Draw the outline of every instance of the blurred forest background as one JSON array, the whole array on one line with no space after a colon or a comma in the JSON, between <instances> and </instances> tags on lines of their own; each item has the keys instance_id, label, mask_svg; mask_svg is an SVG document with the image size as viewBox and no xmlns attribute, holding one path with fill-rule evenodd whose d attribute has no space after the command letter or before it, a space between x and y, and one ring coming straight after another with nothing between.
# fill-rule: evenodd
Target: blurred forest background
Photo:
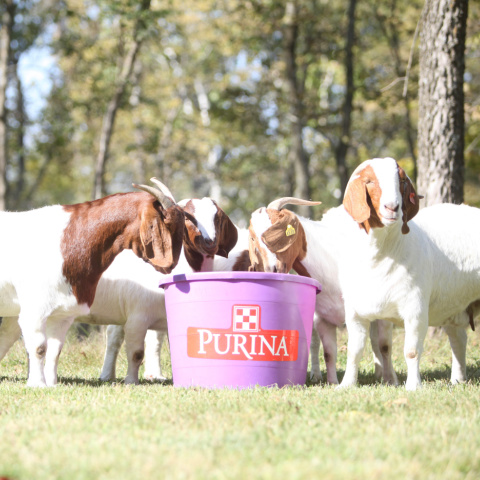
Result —
<instances>
[{"instance_id":1,"label":"blurred forest background","mask_svg":"<svg viewBox=\"0 0 480 480\"><path fill-rule=\"evenodd\" d=\"M359 162L372 157L393 156L413 178L416 174L420 23L425 0L296 0L2 0L0 8L3 48L7 37L10 47L5 78L6 172L5 209L22 210L54 203L77 203L112 193L132 190L131 182L148 183L152 175L166 183L177 198L213 196L238 224L243 226L253 210L280 196L296 195L322 201L324 205L310 213L319 219L325 209L341 202L344 178ZM480 207L480 2L470 2L466 35L464 84L465 120L465 202Z\"/></svg>"}]
</instances>

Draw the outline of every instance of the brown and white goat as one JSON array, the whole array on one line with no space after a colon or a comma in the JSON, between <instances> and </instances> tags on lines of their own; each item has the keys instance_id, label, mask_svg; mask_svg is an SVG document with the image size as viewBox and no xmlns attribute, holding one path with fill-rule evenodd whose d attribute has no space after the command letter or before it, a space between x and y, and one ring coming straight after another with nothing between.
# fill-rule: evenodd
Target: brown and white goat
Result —
<instances>
[{"instance_id":1,"label":"brown and white goat","mask_svg":"<svg viewBox=\"0 0 480 480\"><path fill-rule=\"evenodd\" d=\"M119 253L128 248L163 274L171 272L179 260L185 223L185 213L175 202L167 188L156 179L151 179L160 189L144 185L133 186L144 191L116 194L98 200L72 205L55 205L25 212L0 212L0 226L3 233L0 238L0 316L4 317L0 330L0 360L22 332L29 360L28 386L56 385L58 359L67 331L76 316L87 314L94 301L97 285L103 272L107 269ZM45 362L51 366L48 370L44 368Z\"/></svg>"},{"instance_id":2,"label":"brown and white goat","mask_svg":"<svg viewBox=\"0 0 480 480\"><path fill-rule=\"evenodd\" d=\"M287 273L292 269L301 275L313 277L322 284L322 294L317 297L315 310L314 327L322 342L328 383L338 384L336 368L337 351L336 330L345 323L345 313L341 289L339 284L338 271L339 258L343 255L342 238L351 234L352 225L345 225L345 213L342 207L332 209L319 221L313 221L299 216L283 207L288 204L301 205L317 205L321 202L314 202L288 197L273 201L265 208L261 208L252 213L250 224L250 259L255 270ZM391 335L392 327L389 322L383 322L378 339L372 338L372 345L375 341L380 342L381 347L374 349L381 352L384 382L397 384L397 378L391 363ZM318 364L318 342L313 334L311 348L312 378L317 379L320 375Z\"/></svg>"},{"instance_id":3,"label":"brown and white goat","mask_svg":"<svg viewBox=\"0 0 480 480\"><path fill-rule=\"evenodd\" d=\"M347 366L341 386L346 387L356 384L359 363L364 349L366 332L371 321L376 318L385 318L405 327L404 353L408 371L406 385L407 390L414 390L421 387L419 365L428 326L446 326L453 352L452 383L465 381L465 352L467 335L465 329L473 318L469 311L480 298L480 249L477 244L480 233L480 210L466 205L440 204L419 210L419 196L402 168L391 158L377 158L361 163L350 177L343 202L349 223L357 229L344 243L344 254L339 264L339 276L345 303L346 321L349 336Z\"/></svg>"},{"instance_id":4,"label":"brown and white goat","mask_svg":"<svg viewBox=\"0 0 480 480\"><path fill-rule=\"evenodd\" d=\"M163 379L160 364L160 353L167 328L167 321L165 307L164 290L158 287L163 275L157 272L149 265L141 261L129 251L123 251L105 272L99 282L94 302L89 315L76 320L82 322L96 324L107 324L107 345L100 380L114 380L117 356L124 339L127 353L128 370L124 383L138 383L138 373L140 364L145 356L145 368L144 377L148 379ZM214 256L219 255L226 257L237 242L237 229L222 209L211 198L181 200L178 204L185 211L185 224L182 252L173 273L209 271L213 269Z\"/></svg>"}]
</instances>

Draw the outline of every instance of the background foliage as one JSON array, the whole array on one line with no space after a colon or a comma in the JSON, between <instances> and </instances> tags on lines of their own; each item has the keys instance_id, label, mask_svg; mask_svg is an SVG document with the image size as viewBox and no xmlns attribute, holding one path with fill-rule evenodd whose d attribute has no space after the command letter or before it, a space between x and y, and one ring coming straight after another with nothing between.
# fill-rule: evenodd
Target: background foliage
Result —
<instances>
[{"instance_id":1,"label":"background foliage","mask_svg":"<svg viewBox=\"0 0 480 480\"><path fill-rule=\"evenodd\" d=\"M105 172L106 193L131 190L132 181L146 183L151 176L160 177L178 198L208 195L215 197L236 222L243 223L254 209L294 190L295 178L289 155L292 144L292 121L289 107L290 95L286 79L284 29L286 0L154 0L146 17L140 50L117 114ZM102 119L115 87L138 15L137 0L15 0L12 58L8 92L9 153L7 171L9 209L23 209L54 203L70 203L91 200ZM377 156L394 156L412 175L416 150L418 42L413 36L422 12L423 1L358 0L355 21L353 114L347 162L350 169L365 159ZM304 115L303 144L308 157L311 197L325 204L311 213L319 218L324 209L339 203L340 185L335 163L335 147L341 139L342 106L345 96L345 42L348 1L308 0L298 2L298 33L295 54ZM465 83L466 117L466 174L465 197L468 204L480 205L480 9L477 2L470 2L467 42ZM49 59L42 75L25 65L40 65ZM43 84L45 100L32 96ZM20 72L15 82L14 70Z\"/></svg>"}]
</instances>

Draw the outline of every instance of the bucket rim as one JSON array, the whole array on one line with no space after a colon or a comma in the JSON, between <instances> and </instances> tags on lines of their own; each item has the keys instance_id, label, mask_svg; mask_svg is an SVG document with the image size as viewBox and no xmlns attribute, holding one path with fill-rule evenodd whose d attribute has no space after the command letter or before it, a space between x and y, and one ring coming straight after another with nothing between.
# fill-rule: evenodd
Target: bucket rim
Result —
<instances>
[{"instance_id":1,"label":"bucket rim","mask_svg":"<svg viewBox=\"0 0 480 480\"><path fill-rule=\"evenodd\" d=\"M169 285L183 282L206 281L236 280L259 281L265 280L298 283L309 285L315 287L317 294L321 292L322 288L321 284L315 279L295 274L286 274L266 272L227 271L216 271L212 272L197 272L166 275L159 284L159 288L164 288Z\"/></svg>"}]
</instances>

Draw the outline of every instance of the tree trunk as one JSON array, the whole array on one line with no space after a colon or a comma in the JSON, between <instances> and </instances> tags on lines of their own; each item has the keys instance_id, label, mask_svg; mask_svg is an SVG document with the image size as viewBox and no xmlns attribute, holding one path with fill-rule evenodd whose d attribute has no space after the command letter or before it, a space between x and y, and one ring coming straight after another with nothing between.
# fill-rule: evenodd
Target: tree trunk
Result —
<instances>
[{"instance_id":1,"label":"tree trunk","mask_svg":"<svg viewBox=\"0 0 480 480\"><path fill-rule=\"evenodd\" d=\"M464 169L464 104L463 81L465 65L464 58L468 0L426 0L423 19L423 25L420 36L419 118L418 135L418 174L417 189L419 193L425 196L424 206L445 202L461 203L463 199Z\"/></svg>"},{"instance_id":2,"label":"tree trunk","mask_svg":"<svg viewBox=\"0 0 480 480\"><path fill-rule=\"evenodd\" d=\"M395 71L398 80L404 79L404 88L402 96L405 112L404 127L405 137L413 164L413 178L416 183L417 177L417 166L416 143L416 128L413 123L411 117L411 113L412 109L408 91L408 79L412 58L412 54L406 67L400 53L401 47L397 20L399 13L397 10L397 0L391 2L391 9L388 17L389 21L376 10L379 25L390 46L394 60ZM411 53L413 54L413 48L416 42L418 30L418 23L412 43Z\"/></svg>"},{"instance_id":3,"label":"tree trunk","mask_svg":"<svg viewBox=\"0 0 480 480\"><path fill-rule=\"evenodd\" d=\"M21 199L25 186L25 174L26 170L25 159L25 129L27 121L25 107L25 102L23 94L23 86L20 78L18 74L18 62L13 67L13 77L15 81L17 93L16 118L18 123L16 147L17 155L17 179L14 190L13 188L8 189L8 200L7 209L18 210L20 206Z\"/></svg>"},{"instance_id":4,"label":"tree trunk","mask_svg":"<svg viewBox=\"0 0 480 480\"><path fill-rule=\"evenodd\" d=\"M133 38L133 42L123 62L122 68L117 83L114 94L108 105L103 121L100 138L99 152L97 157L96 164L94 187L93 197L97 199L105 195L105 190L104 177L106 164L108 157L108 152L116 115L121 100L124 93L130 76L132 72L136 56L140 48L143 39L142 35L145 27L143 14L150 8L150 0L142 0L138 20L136 21Z\"/></svg>"},{"instance_id":5,"label":"tree trunk","mask_svg":"<svg viewBox=\"0 0 480 480\"><path fill-rule=\"evenodd\" d=\"M6 170L8 154L7 143L8 145L7 132L6 92L8 81L8 73L10 57L10 44L14 19L15 7L13 0L5 0L2 17L0 32L0 210L5 210L6 204Z\"/></svg>"},{"instance_id":6,"label":"tree trunk","mask_svg":"<svg viewBox=\"0 0 480 480\"><path fill-rule=\"evenodd\" d=\"M348 12L348 23L345 53L346 94L343 106L343 112L341 130L341 134L335 151L337 170L340 179L341 195L342 200L349 177L348 168L346 162L346 157L350 144L351 122L351 117L353 109L354 81L353 62L353 48L355 40L355 16L356 0L350 0Z\"/></svg>"},{"instance_id":7,"label":"tree trunk","mask_svg":"<svg viewBox=\"0 0 480 480\"><path fill-rule=\"evenodd\" d=\"M285 46L284 46L286 69L286 78L289 89L289 114L291 125L291 140L292 144L290 154L290 159L294 166L295 180L294 196L303 199L310 199L311 193L309 183L309 159L303 147L303 107L297 77L296 47L298 35L298 26L297 7L296 2L291 1L286 3L286 10L284 20L284 30ZM310 208L306 206L299 206L297 209L300 214L308 217L310 213Z\"/></svg>"}]
</instances>

